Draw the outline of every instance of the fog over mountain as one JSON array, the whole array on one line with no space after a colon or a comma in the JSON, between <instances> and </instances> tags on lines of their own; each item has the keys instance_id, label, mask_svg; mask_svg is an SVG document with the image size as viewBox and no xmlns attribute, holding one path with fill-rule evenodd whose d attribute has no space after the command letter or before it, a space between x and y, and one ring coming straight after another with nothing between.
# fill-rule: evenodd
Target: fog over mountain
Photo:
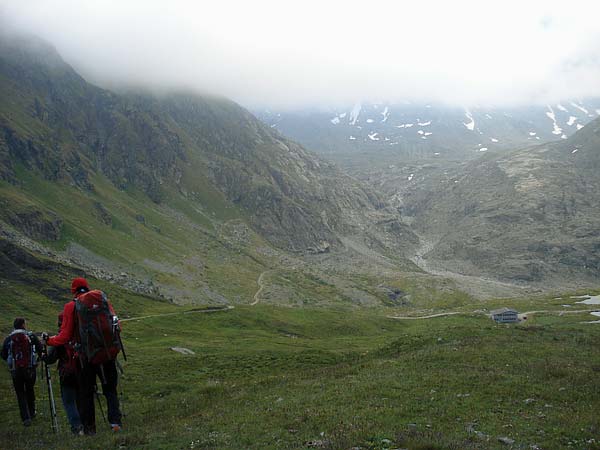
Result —
<instances>
[{"instance_id":1,"label":"fog over mountain","mask_svg":"<svg viewBox=\"0 0 600 450\"><path fill-rule=\"evenodd\" d=\"M316 105L335 106L366 100L411 100L443 102L463 106L479 104L542 104L568 99L600 96L600 28L596 27L600 9L597 2L581 0L569 2L545 1L499 1L484 5L471 1L412 3L382 1L279 2L268 0L250 2L224 1L207 3L176 0L167 3L150 0L87 2L70 0L0 1L2 28L31 32L53 43L70 64L90 81L111 89L128 86L162 89L185 87L201 92L226 96L249 107L297 108Z\"/></svg>"}]
</instances>

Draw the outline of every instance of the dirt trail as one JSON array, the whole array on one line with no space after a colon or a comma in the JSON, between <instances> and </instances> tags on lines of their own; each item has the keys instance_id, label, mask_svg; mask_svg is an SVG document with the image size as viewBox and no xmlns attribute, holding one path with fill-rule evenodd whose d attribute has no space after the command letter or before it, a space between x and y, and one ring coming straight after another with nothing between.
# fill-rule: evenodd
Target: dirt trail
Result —
<instances>
[{"instance_id":1,"label":"dirt trail","mask_svg":"<svg viewBox=\"0 0 600 450\"><path fill-rule=\"evenodd\" d=\"M411 320L426 319L445 316L461 314L470 314L472 313L464 312L448 312L446 313L441 313L424 316L385 316L390 319Z\"/></svg>"},{"instance_id":2,"label":"dirt trail","mask_svg":"<svg viewBox=\"0 0 600 450\"><path fill-rule=\"evenodd\" d=\"M461 289L476 297L486 298L512 297L526 294L531 289L522 286L477 276L465 275L436 267L434 262L425 258L426 255L433 250L439 241L428 239L423 236L419 235L421 245L415 251L415 255L409 259L423 270L433 275L451 279L455 281Z\"/></svg>"},{"instance_id":3,"label":"dirt trail","mask_svg":"<svg viewBox=\"0 0 600 450\"><path fill-rule=\"evenodd\" d=\"M467 315L484 315L489 316L489 313L484 312L480 311L474 311L470 312L466 311L457 311L453 312L448 312L435 314L424 316L385 316L390 319L409 320L428 319L438 317L462 314ZM584 310L542 310L530 311L524 312L519 314L519 316L525 316L534 314L545 313L553 313L561 315L565 314L569 314L590 313L597 310L591 309L586 309Z\"/></svg>"},{"instance_id":4,"label":"dirt trail","mask_svg":"<svg viewBox=\"0 0 600 450\"><path fill-rule=\"evenodd\" d=\"M221 307L213 307L205 309L191 310L184 311L178 312L167 313L157 314L135 317L120 319L120 322L132 321L137 320L141 320L149 318L162 317L178 315L184 314L205 313L209 313L223 311L227 311L235 308L231 305Z\"/></svg>"},{"instance_id":5,"label":"dirt trail","mask_svg":"<svg viewBox=\"0 0 600 450\"><path fill-rule=\"evenodd\" d=\"M267 270L261 273L257 281L257 284L259 288L255 294L254 293L253 302L249 305L254 305L258 304L259 300L259 297L265 287L263 283L263 276L269 272L274 272L274 270L270 269L272 270Z\"/></svg>"}]
</instances>

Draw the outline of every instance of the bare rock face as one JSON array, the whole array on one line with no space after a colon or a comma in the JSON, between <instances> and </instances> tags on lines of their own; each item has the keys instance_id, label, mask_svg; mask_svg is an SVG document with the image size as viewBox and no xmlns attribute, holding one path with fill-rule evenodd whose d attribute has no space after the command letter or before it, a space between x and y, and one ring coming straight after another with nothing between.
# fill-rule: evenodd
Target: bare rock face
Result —
<instances>
[{"instance_id":1,"label":"bare rock face","mask_svg":"<svg viewBox=\"0 0 600 450\"><path fill-rule=\"evenodd\" d=\"M407 208L414 217L413 225L422 234L430 238L434 245L426 257L446 268L456 270L464 274L481 275L513 282L544 285L550 282L562 286L575 282L592 282L600 275L600 120L596 119L569 139L519 150L506 154L492 154L451 171L425 183L420 192L414 191L405 197Z\"/></svg>"},{"instance_id":2,"label":"bare rock face","mask_svg":"<svg viewBox=\"0 0 600 450\"><path fill-rule=\"evenodd\" d=\"M59 240L61 236L62 220L55 214L49 211L41 211L31 207L24 210L18 211L7 211L4 218L13 226L21 231L27 236L36 240L54 241Z\"/></svg>"}]
</instances>

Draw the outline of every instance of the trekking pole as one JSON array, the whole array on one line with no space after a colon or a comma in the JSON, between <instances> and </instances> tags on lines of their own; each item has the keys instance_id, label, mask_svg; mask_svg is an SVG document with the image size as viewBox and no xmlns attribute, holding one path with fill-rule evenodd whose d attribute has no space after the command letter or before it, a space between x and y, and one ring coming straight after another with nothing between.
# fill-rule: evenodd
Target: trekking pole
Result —
<instances>
[{"instance_id":1,"label":"trekking pole","mask_svg":"<svg viewBox=\"0 0 600 450\"><path fill-rule=\"evenodd\" d=\"M59 429L59 425L58 424L56 406L54 398L52 385L51 378L51 372L49 367L46 361L43 361L43 365L44 367L48 392L50 410L52 422L52 428L55 433L58 433ZM47 357L47 346L44 346L44 353Z\"/></svg>"},{"instance_id":2,"label":"trekking pole","mask_svg":"<svg viewBox=\"0 0 600 450\"><path fill-rule=\"evenodd\" d=\"M125 414L125 409L123 406L123 375L125 375L125 370L124 372L123 367L117 358L116 360L115 358L115 362L117 366L117 383L119 387L119 405L121 408L121 415L126 418L127 414Z\"/></svg>"},{"instance_id":3,"label":"trekking pole","mask_svg":"<svg viewBox=\"0 0 600 450\"><path fill-rule=\"evenodd\" d=\"M94 390L95 396L99 406L102 416L107 424L109 424L107 417L104 412L104 408L103 410L101 399L98 392L97 385L96 383L94 386Z\"/></svg>"},{"instance_id":4,"label":"trekking pole","mask_svg":"<svg viewBox=\"0 0 600 450\"><path fill-rule=\"evenodd\" d=\"M124 408L124 404L123 383L124 369L120 362L116 359L115 360L118 371L120 375L119 380L119 399L121 414L124 418L126 415Z\"/></svg>"},{"instance_id":5,"label":"trekking pole","mask_svg":"<svg viewBox=\"0 0 600 450\"><path fill-rule=\"evenodd\" d=\"M123 360L127 361L126 353L123 344L120 333L121 331L119 324L119 320L117 316L113 316L113 329L117 336L120 347L123 355Z\"/></svg>"}]
</instances>

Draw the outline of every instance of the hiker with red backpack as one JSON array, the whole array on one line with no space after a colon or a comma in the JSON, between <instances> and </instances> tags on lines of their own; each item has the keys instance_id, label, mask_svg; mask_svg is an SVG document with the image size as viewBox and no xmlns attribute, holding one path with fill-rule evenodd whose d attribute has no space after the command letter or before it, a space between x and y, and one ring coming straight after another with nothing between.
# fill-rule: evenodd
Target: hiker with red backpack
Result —
<instances>
[{"instance_id":1,"label":"hiker with red backpack","mask_svg":"<svg viewBox=\"0 0 600 450\"><path fill-rule=\"evenodd\" d=\"M83 278L74 278L71 285L71 291L74 296L73 301L66 303L63 310L63 321L58 335L47 338L47 346L60 346L74 340L81 367L80 376L80 393L79 410L85 434L91 435L96 433L94 396L96 391L96 378L100 379L103 393L106 398L108 413L108 420L113 431L121 431L122 425L117 390L118 376L116 358L122 347L120 339L120 324L112 306L108 300L105 293L99 290L90 290L87 280Z\"/></svg>"},{"instance_id":2,"label":"hiker with red backpack","mask_svg":"<svg viewBox=\"0 0 600 450\"><path fill-rule=\"evenodd\" d=\"M78 404L80 390L80 365L78 355L75 349L75 342L72 340L61 346L55 346L48 349L46 357L44 361L48 365L58 361L58 368L62 402L73 434L80 435L84 435L84 428L80 416ZM63 320L63 313L61 312L58 317L58 325L60 330Z\"/></svg>"},{"instance_id":3,"label":"hiker with red backpack","mask_svg":"<svg viewBox=\"0 0 600 450\"><path fill-rule=\"evenodd\" d=\"M34 387L36 380L36 369L38 361L38 357L42 352L42 346L38 338L31 332L27 330L24 318L16 318L14 321L14 330L4 341L2 349L1 356L8 364L17 398L21 417L24 426L30 426L32 419L36 416Z\"/></svg>"}]
</instances>

